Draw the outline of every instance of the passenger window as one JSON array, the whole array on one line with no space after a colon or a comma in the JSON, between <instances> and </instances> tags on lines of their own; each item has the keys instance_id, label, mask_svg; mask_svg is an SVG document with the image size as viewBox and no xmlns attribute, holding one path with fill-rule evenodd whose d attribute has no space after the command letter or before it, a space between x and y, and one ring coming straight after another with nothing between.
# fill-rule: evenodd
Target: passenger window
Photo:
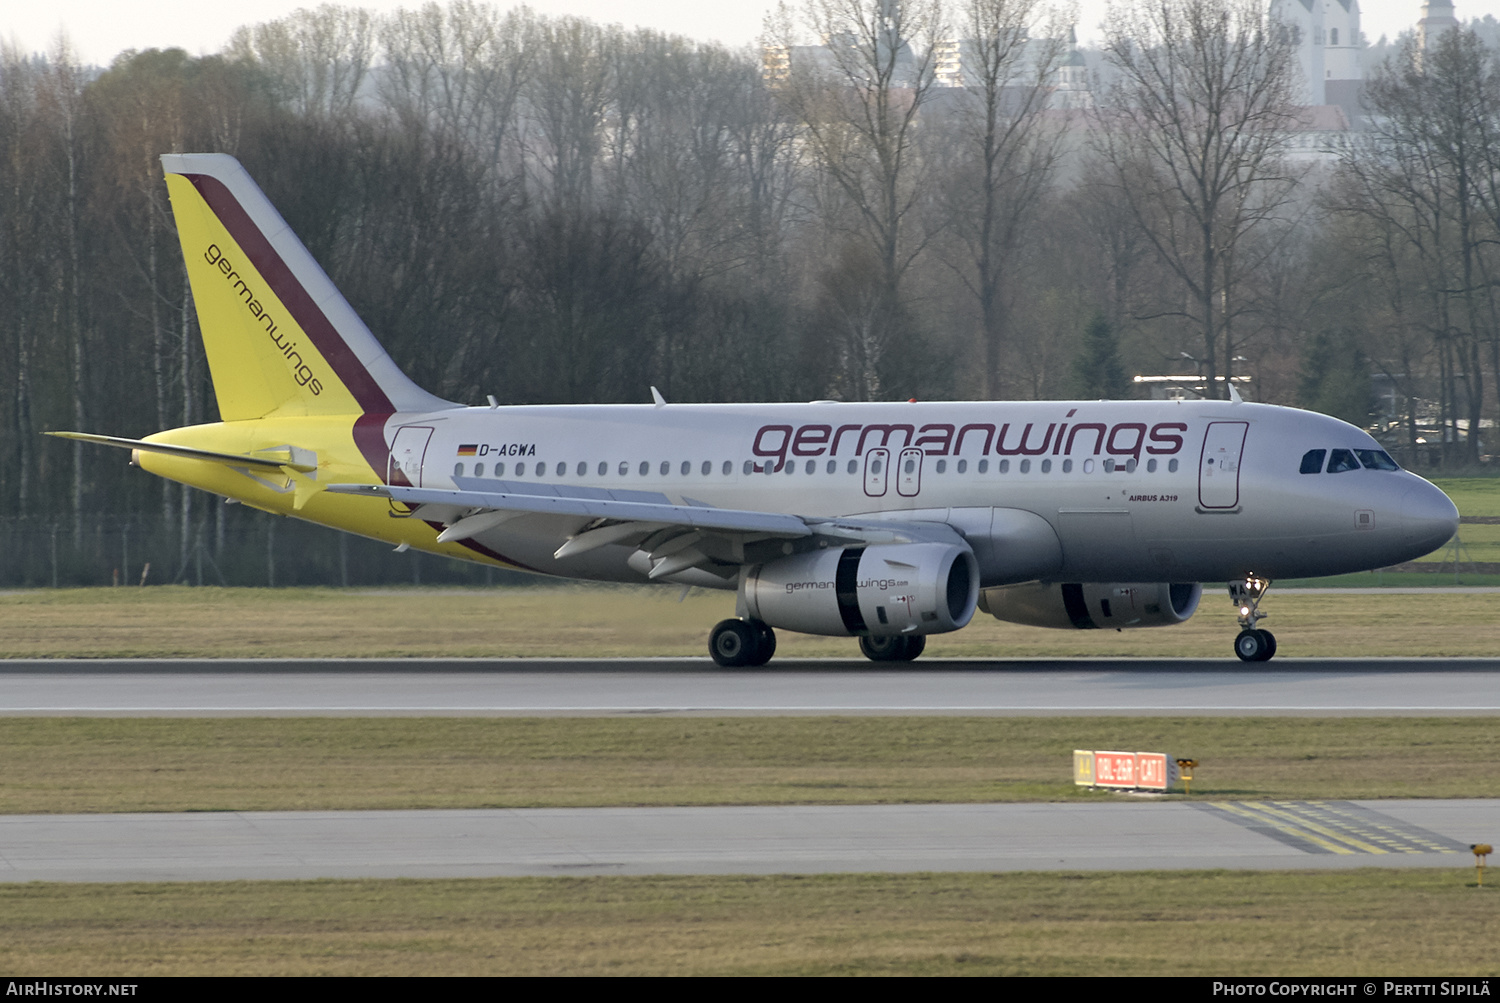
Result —
<instances>
[{"instance_id":1,"label":"passenger window","mask_svg":"<svg viewBox=\"0 0 1500 1003\"><path fill-rule=\"evenodd\" d=\"M1030 459L1025 459L1019 462L1019 472L1023 474L1029 473L1031 464Z\"/></svg>"},{"instance_id":2,"label":"passenger window","mask_svg":"<svg viewBox=\"0 0 1500 1003\"><path fill-rule=\"evenodd\" d=\"M938 460L935 465L936 473L941 474L946 472L946 460Z\"/></svg>"},{"instance_id":3,"label":"passenger window","mask_svg":"<svg viewBox=\"0 0 1500 1003\"><path fill-rule=\"evenodd\" d=\"M650 467L649 461L641 461L639 468L639 472L640 476L648 476Z\"/></svg>"},{"instance_id":4,"label":"passenger window","mask_svg":"<svg viewBox=\"0 0 1500 1003\"><path fill-rule=\"evenodd\" d=\"M956 472L959 474L964 474L967 469L967 461L962 459L957 461L956 468Z\"/></svg>"},{"instance_id":5,"label":"passenger window","mask_svg":"<svg viewBox=\"0 0 1500 1003\"><path fill-rule=\"evenodd\" d=\"M682 461L680 471L683 476L689 475L691 470L691 461Z\"/></svg>"},{"instance_id":6,"label":"passenger window","mask_svg":"<svg viewBox=\"0 0 1500 1003\"><path fill-rule=\"evenodd\" d=\"M1041 462L1040 473L1050 473L1052 468L1052 461L1049 459L1045 459Z\"/></svg>"},{"instance_id":7,"label":"passenger window","mask_svg":"<svg viewBox=\"0 0 1500 1003\"><path fill-rule=\"evenodd\" d=\"M732 461L724 460L722 468L722 474L726 476L730 475L732 471Z\"/></svg>"},{"instance_id":8,"label":"passenger window","mask_svg":"<svg viewBox=\"0 0 1500 1003\"><path fill-rule=\"evenodd\" d=\"M597 471L598 476L606 476L608 467L607 462L602 461L598 464Z\"/></svg>"},{"instance_id":9,"label":"passenger window","mask_svg":"<svg viewBox=\"0 0 1500 1003\"><path fill-rule=\"evenodd\" d=\"M754 468L753 462L749 460L745 460L743 467L743 473L747 475L751 474Z\"/></svg>"},{"instance_id":10,"label":"passenger window","mask_svg":"<svg viewBox=\"0 0 1500 1003\"><path fill-rule=\"evenodd\" d=\"M816 467L816 461L812 460L807 460L805 466L805 471L807 474L811 474L815 473Z\"/></svg>"},{"instance_id":11,"label":"passenger window","mask_svg":"<svg viewBox=\"0 0 1500 1003\"><path fill-rule=\"evenodd\" d=\"M837 467L837 461L832 459L827 461L826 473L831 474L836 473Z\"/></svg>"},{"instance_id":12,"label":"passenger window","mask_svg":"<svg viewBox=\"0 0 1500 1003\"><path fill-rule=\"evenodd\" d=\"M484 463L480 463L475 465L474 474L475 477L482 477L484 472Z\"/></svg>"},{"instance_id":13,"label":"passenger window","mask_svg":"<svg viewBox=\"0 0 1500 1003\"><path fill-rule=\"evenodd\" d=\"M454 476L462 476L464 472L464 463L456 463L454 470Z\"/></svg>"},{"instance_id":14,"label":"passenger window","mask_svg":"<svg viewBox=\"0 0 1500 1003\"><path fill-rule=\"evenodd\" d=\"M1178 459L1174 458L1169 461L1168 468L1168 472L1174 473L1178 471L1179 467L1179 463Z\"/></svg>"},{"instance_id":15,"label":"passenger window","mask_svg":"<svg viewBox=\"0 0 1500 1003\"><path fill-rule=\"evenodd\" d=\"M872 461L871 466L871 472L874 474L879 474L882 469L882 461L878 459Z\"/></svg>"},{"instance_id":16,"label":"passenger window","mask_svg":"<svg viewBox=\"0 0 1500 1003\"><path fill-rule=\"evenodd\" d=\"M660 465L660 472L661 476L667 476L670 471L670 461L662 461ZM643 467L642 474L646 473L646 464L643 463Z\"/></svg>"},{"instance_id":17,"label":"passenger window","mask_svg":"<svg viewBox=\"0 0 1500 1003\"><path fill-rule=\"evenodd\" d=\"M1072 471L1073 463L1072 459L1065 459L1062 464L1062 471L1065 473L1069 473Z\"/></svg>"},{"instance_id":18,"label":"passenger window","mask_svg":"<svg viewBox=\"0 0 1500 1003\"><path fill-rule=\"evenodd\" d=\"M1148 473L1155 473L1157 469L1158 461L1153 458L1148 460L1147 467Z\"/></svg>"},{"instance_id":19,"label":"passenger window","mask_svg":"<svg viewBox=\"0 0 1500 1003\"><path fill-rule=\"evenodd\" d=\"M847 470L848 474L854 474L857 472L858 464L858 460L852 459L848 461Z\"/></svg>"},{"instance_id":20,"label":"passenger window","mask_svg":"<svg viewBox=\"0 0 1500 1003\"><path fill-rule=\"evenodd\" d=\"M524 476L526 464L522 463L517 463L515 469L515 476L519 477Z\"/></svg>"},{"instance_id":21,"label":"passenger window","mask_svg":"<svg viewBox=\"0 0 1500 1003\"><path fill-rule=\"evenodd\" d=\"M1386 452L1378 450L1355 450L1359 460L1366 469L1383 470L1400 470L1399 466Z\"/></svg>"},{"instance_id":22,"label":"passenger window","mask_svg":"<svg viewBox=\"0 0 1500 1003\"><path fill-rule=\"evenodd\" d=\"M712 461L703 461L701 467L701 476L708 476L711 474L712 466ZM729 473L727 466L726 467L725 473Z\"/></svg>"},{"instance_id":23,"label":"passenger window","mask_svg":"<svg viewBox=\"0 0 1500 1003\"><path fill-rule=\"evenodd\" d=\"M982 474L987 473L989 464L987 459L981 459L977 466L977 473Z\"/></svg>"},{"instance_id":24,"label":"passenger window","mask_svg":"<svg viewBox=\"0 0 1500 1003\"><path fill-rule=\"evenodd\" d=\"M565 476L566 472L566 462L558 462L556 466L556 475L559 477Z\"/></svg>"},{"instance_id":25,"label":"passenger window","mask_svg":"<svg viewBox=\"0 0 1500 1003\"><path fill-rule=\"evenodd\" d=\"M619 475L623 476L628 474L629 466L628 461L620 461L618 469Z\"/></svg>"},{"instance_id":26,"label":"passenger window","mask_svg":"<svg viewBox=\"0 0 1500 1003\"><path fill-rule=\"evenodd\" d=\"M1321 472L1326 453L1325 449L1314 449L1306 452L1301 460L1300 469L1300 474L1315 474Z\"/></svg>"},{"instance_id":27,"label":"passenger window","mask_svg":"<svg viewBox=\"0 0 1500 1003\"><path fill-rule=\"evenodd\" d=\"M1002 474L1008 473L1010 465L1010 461L1007 459L999 461L997 467L997 471Z\"/></svg>"},{"instance_id":28,"label":"passenger window","mask_svg":"<svg viewBox=\"0 0 1500 1003\"><path fill-rule=\"evenodd\" d=\"M577 475L581 477L586 475L587 470L587 466L586 462L580 461L577 465Z\"/></svg>"},{"instance_id":29,"label":"passenger window","mask_svg":"<svg viewBox=\"0 0 1500 1003\"><path fill-rule=\"evenodd\" d=\"M1359 464L1351 450L1345 449L1333 449L1331 453L1327 468L1328 473L1342 472L1359 469Z\"/></svg>"},{"instance_id":30,"label":"passenger window","mask_svg":"<svg viewBox=\"0 0 1500 1003\"><path fill-rule=\"evenodd\" d=\"M496 463L494 469L494 476L498 478L504 475L506 466L503 462L499 463Z\"/></svg>"}]
</instances>

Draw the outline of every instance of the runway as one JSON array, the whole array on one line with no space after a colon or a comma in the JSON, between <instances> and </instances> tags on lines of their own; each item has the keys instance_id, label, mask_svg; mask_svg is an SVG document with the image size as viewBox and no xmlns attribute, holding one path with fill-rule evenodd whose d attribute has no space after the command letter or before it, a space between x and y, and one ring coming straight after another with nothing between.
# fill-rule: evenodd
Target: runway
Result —
<instances>
[{"instance_id":1,"label":"runway","mask_svg":"<svg viewBox=\"0 0 1500 1003\"><path fill-rule=\"evenodd\" d=\"M557 809L375 812L306 812L32 816L0 816L0 881L181 881L346 878L553 876L615 874L745 874L863 872L1402 867L1452 868L1458 882L1473 876L1468 844L1500 833L1500 800L1472 801L1252 802Z\"/></svg>"},{"instance_id":2,"label":"runway","mask_svg":"<svg viewBox=\"0 0 1500 1003\"><path fill-rule=\"evenodd\" d=\"M883 669L864 661L786 660L760 670L720 670L705 659L329 660L0 660L0 716L33 715L189 716L580 715L805 715L828 714L915 715L1451 715L1500 713L1500 659L1282 659L1265 666L1221 660L936 660Z\"/></svg>"}]
</instances>

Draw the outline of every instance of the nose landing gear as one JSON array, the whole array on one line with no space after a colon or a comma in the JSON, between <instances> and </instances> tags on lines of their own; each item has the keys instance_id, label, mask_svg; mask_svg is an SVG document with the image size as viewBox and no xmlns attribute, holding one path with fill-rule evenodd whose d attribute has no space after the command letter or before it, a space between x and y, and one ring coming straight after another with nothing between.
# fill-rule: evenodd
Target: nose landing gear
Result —
<instances>
[{"instance_id":1,"label":"nose landing gear","mask_svg":"<svg viewBox=\"0 0 1500 1003\"><path fill-rule=\"evenodd\" d=\"M1242 660L1249 662L1261 662L1270 660L1276 652L1276 638L1268 631L1257 627L1258 622L1269 614L1259 612L1258 607L1272 582L1250 574L1243 580L1229 582L1228 589L1232 600L1238 608L1238 620L1241 630L1234 643L1235 654Z\"/></svg>"}]
</instances>

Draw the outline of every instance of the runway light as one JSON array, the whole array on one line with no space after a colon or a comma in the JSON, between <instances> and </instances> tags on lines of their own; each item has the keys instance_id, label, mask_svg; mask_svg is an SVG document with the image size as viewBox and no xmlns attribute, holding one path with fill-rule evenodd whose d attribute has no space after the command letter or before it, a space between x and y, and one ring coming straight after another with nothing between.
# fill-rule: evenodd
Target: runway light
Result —
<instances>
[{"instance_id":1,"label":"runway light","mask_svg":"<svg viewBox=\"0 0 1500 1003\"><path fill-rule=\"evenodd\" d=\"M1193 769L1199 764L1195 759L1177 758L1175 761L1178 767L1178 775L1183 780L1184 784L1185 793L1190 794L1190 784L1193 777Z\"/></svg>"},{"instance_id":2,"label":"runway light","mask_svg":"<svg viewBox=\"0 0 1500 1003\"><path fill-rule=\"evenodd\" d=\"M1486 865L1486 858L1493 850L1491 844L1483 843L1469 845L1476 858L1476 869L1478 886L1482 887L1483 872Z\"/></svg>"}]
</instances>

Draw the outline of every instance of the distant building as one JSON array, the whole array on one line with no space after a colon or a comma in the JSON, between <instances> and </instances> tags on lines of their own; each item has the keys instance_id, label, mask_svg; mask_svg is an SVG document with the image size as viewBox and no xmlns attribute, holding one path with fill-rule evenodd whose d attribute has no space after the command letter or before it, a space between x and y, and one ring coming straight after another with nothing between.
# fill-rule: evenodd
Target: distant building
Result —
<instances>
[{"instance_id":1,"label":"distant building","mask_svg":"<svg viewBox=\"0 0 1500 1003\"><path fill-rule=\"evenodd\" d=\"M794 63L816 67L825 72L836 70L838 62L836 49L854 44L851 39L829 38L821 45L785 46L765 46L762 50L762 76L773 85L787 81ZM957 89L978 85L978 49L973 39L945 39L934 44L932 64L932 83L936 88ZM1052 96L1049 103L1052 108L1080 109L1093 107L1090 74L1074 32L1070 30L1067 53L1052 75ZM1048 51L1054 51L1051 39L1026 39L1022 57L1015 68L1016 78L1008 85L1020 91L1029 88L1028 78L1033 79L1032 70ZM902 87L915 84L916 60L904 45L897 58L897 81Z\"/></svg>"},{"instance_id":2,"label":"distant building","mask_svg":"<svg viewBox=\"0 0 1500 1003\"><path fill-rule=\"evenodd\" d=\"M1299 102L1312 107L1330 105L1340 108L1346 121L1352 123L1360 116L1363 75L1360 56L1363 47L1358 0L1271 0L1271 15L1293 34L1301 77Z\"/></svg>"},{"instance_id":3,"label":"distant building","mask_svg":"<svg viewBox=\"0 0 1500 1003\"><path fill-rule=\"evenodd\" d=\"M1417 32L1421 51L1430 51L1442 34L1449 29L1459 27L1459 22L1454 13L1454 6L1451 0L1424 0L1421 19L1417 23Z\"/></svg>"}]
</instances>

